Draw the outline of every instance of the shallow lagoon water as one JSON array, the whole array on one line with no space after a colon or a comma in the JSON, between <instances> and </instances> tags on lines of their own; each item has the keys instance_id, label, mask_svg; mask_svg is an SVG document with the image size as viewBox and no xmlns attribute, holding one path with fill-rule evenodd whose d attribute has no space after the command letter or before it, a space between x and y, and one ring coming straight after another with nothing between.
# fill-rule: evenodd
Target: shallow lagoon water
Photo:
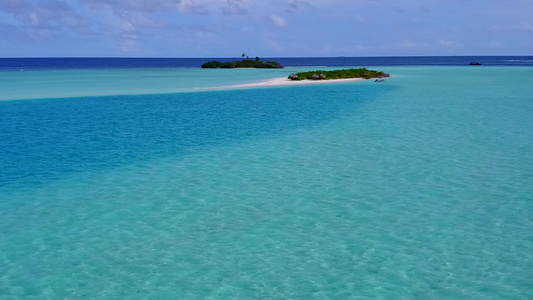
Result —
<instances>
[{"instance_id":1,"label":"shallow lagoon water","mask_svg":"<svg viewBox=\"0 0 533 300\"><path fill-rule=\"evenodd\" d=\"M291 73L311 69L308 67L289 67L282 69L241 69L237 70L219 69L184 68L155 68L133 69L59 69L43 70L9 71L0 72L0 100L51 98L68 97L149 94L187 92L196 91L238 84L251 83L271 78L286 77ZM326 69L336 69L333 67L322 67Z\"/></svg>"},{"instance_id":2,"label":"shallow lagoon water","mask_svg":"<svg viewBox=\"0 0 533 300\"><path fill-rule=\"evenodd\" d=\"M9 101L0 102L0 266L0 299L124 298L191 299L319 299L374 298L417 299L532 299L533 199L533 92L531 82L533 71L530 67L383 67L395 76L383 83L372 82L166 94Z\"/></svg>"}]
</instances>

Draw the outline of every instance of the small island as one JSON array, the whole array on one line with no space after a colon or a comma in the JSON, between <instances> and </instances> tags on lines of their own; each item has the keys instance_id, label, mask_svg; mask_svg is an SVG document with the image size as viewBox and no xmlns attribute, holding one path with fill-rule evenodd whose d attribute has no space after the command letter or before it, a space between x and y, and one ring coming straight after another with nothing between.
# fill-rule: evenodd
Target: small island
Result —
<instances>
[{"instance_id":1,"label":"small island","mask_svg":"<svg viewBox=\"0 0 533 300\"><path fill-rule=\"evenodd\" d=\"M342 79L359 78L366 79L381 78L390 77L390 75L381 71L369 70L365 68L360 68L356 69L352 68L353 69L344 69L328 71L314 71L294 73L288 76L288 79L293 80L325 80Z\"/></svg>"},{"instance_id":2,"label":"small island","mask_svg":"<svg viewBox=\"0 0 533 300\"><path fill-rule=\"evenodd\" d=\"M244 59L240 61L224 62L216 61L212 61L204 63L201 67L204 68L229 68L227 69L236 68L284 68L284 66L277 62L273 61L267 61L265 62L260 60L259 57L256 57L255 60L249 59Z\"/></svg>"}]
</instances>

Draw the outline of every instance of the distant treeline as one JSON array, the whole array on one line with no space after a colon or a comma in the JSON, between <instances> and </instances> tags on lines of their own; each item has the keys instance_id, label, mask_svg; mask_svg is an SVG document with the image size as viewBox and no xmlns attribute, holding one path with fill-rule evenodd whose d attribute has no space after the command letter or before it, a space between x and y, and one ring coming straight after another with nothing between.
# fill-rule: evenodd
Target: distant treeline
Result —
<instances>
[{"instance_id":1,"label":"distant treeline","mask_svg":"<svg viewBox=\"0 0 533 300\"><path fill-rule=\"evenodd\" d=\"M264 62L257 58L255 60L247 59L239 61L229 62L212 61L204 63L201 68L281 68L285 67L277 62L271 61Z\"/></svg>"},{"instance_id":2,"label":"distant treeline","mask_svg":"<svg viewBox=\"0 0 533 300\"><path fill-rule=\"evenodd\" d=\"M389 77L390 75L386 73L380 71L370 70L363 68L356 69L352 68L353 69L344 69L328 71L323 71L319 70L317 71L301 72L294 74L289 75L288 79L295 80L320 80L337 79L358 78L369 79L374 78L378 78Z\"/></svg>"}]
</instances>

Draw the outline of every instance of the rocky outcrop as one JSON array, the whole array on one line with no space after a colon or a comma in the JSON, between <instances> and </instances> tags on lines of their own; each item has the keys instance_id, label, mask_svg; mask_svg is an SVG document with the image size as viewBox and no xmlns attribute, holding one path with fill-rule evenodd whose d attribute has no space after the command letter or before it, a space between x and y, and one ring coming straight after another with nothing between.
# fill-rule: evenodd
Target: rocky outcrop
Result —
<instances>
[{"instance_id":1,"label":"rocky outcrop","mask_svg":"<svg viewBox=\"0 0 533 300\"><path fill-rule=\"evenodd\" d=\"M288 78L288 79L293 80L298 80L298 75L294 73L293 73L289 75Z\"/></svg>"},{"instance_id":2,"label":"rocky outcrop","mask_svg":"<svg viewBox=\"0 0 533 300\"><path fill-rule=\"evenodd\" d=\"M326 75L322 74L324 73L316 74L317 73L313 74L312 73L311 80L324 80L326 79ZM297 76L296 73L295 75Z\"/></svg>"}]
</instances>

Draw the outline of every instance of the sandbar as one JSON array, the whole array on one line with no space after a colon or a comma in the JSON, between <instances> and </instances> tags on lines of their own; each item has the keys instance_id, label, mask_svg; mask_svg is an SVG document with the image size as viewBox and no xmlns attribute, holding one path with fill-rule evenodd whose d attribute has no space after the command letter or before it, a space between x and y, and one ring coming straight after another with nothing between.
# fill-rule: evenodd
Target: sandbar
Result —
<instances>
[{"instance_id":1,"label":"sandbar","mask_svg":"<svg viewBox=\"0 0 533 300\"><path fill-rule=\"evenodd\" d=\"M279 78L275 78L249 83L218 87L215 89L223 89L246 88L262 87L281 86L297 85L314 84L337 83L350 82L361 81L367 79L359 78L336 79L324 80L291 80L285 77L281 77Z\"/></svg>"}]
</instances>

